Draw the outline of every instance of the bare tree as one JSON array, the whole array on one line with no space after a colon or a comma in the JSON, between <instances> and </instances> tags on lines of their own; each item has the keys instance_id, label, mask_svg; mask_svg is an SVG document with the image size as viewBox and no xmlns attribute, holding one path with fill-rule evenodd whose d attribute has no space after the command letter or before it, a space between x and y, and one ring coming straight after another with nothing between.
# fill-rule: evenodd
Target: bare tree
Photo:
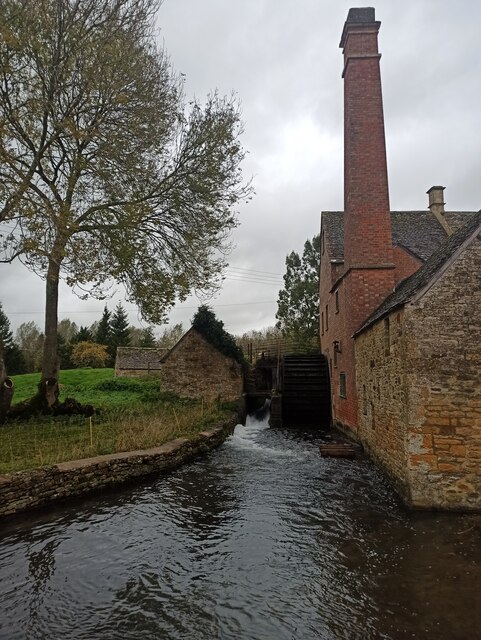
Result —
<instances>
[{"instance_id":1,"label":"bare tree","mask_svg":"<svg viewBox=\"0 0 481 640\"><path fill-rule=\"evenodd\" d=\"M41 382L57 379L57 316L59 279L86 295L102 296L113 281L121 282L148 322L160 323L176 299L184 299L190 291L211 289L219 285L230 230L237 224L233 207L241 200L250 198L251 188L241 180L240 164L245 154L238 140L242 130L238 105L234 97L209 96L203 106L196 102L186 105L181 84L164 51L157 46L153 31L154 17L160 3L154 0L2 0L0 4L0 221L8 221L7 235L3 237L4 262L18 258L46 280L45 338Z\"/></svg>"}]
</instances>

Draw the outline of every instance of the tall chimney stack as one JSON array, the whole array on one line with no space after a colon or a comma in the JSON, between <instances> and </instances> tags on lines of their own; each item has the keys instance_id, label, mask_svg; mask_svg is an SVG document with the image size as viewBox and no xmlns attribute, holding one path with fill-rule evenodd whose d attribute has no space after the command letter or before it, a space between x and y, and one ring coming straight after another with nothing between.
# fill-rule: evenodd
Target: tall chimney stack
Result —
<instances>
[{"instance_id":1,"label":"tall chimney stack","mask_svg":"<svg viewBox=\"0 0 481 640\"><path fill-rule=\"evenodd\" d=\"M379 302L394 287L394 270L384 124L378 45L380 22L375 20L375 8L350 8L344 27L340 44L344 54L344 153L344 252L346 269L392 269L392 278L387 273L383 279L388 289L380 293Z\"/></svg>"}]
</instances>

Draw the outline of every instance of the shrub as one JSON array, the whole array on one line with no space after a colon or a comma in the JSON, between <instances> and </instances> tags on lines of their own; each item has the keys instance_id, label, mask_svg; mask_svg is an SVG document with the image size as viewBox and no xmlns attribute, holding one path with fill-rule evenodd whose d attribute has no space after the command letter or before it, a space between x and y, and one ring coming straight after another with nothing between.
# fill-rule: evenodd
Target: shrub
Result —
<instances>
[{"instance_id":1,"label":"shrub","mask_svg":"<svg viewBox=\"0 0 481 640\"><path fill-rule=\"evenodd\" d=\"M72 352L72 361L76 367L85 367L100 368L105 367L108 359L107 346L88 341L83 341L74 345Z\"/></svg>"}]
</instances>

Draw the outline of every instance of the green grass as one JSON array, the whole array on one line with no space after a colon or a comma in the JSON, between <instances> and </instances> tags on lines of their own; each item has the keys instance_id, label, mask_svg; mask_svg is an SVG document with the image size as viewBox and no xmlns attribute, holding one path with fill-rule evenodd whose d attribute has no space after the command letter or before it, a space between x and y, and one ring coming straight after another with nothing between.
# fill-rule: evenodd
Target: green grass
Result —
<instances>
[{"instance_id":1,"label":"green grass","mask_svg":"<svg viewBox=\"0 0 481 640\"><path fill-rule=\"evenodd\" d=\"M139 379L113 378L113 369L77 369L60 372L61 401L67 397L72 397L84 404L91 404L100 411L90 419L83 416L40 417L25 421L9 423L0 427L0 473L7 473L77 459L105 454L153 447L177 437L189 437L230 415L228 409L206 404L201 401L184 399L160 390L159 381L154 379ZM13 377L15 388L15 403L28 398L35 394L40 374L26 374Z\"/></svg>"},{"instance_id":2,"label":"green grass","mask_svg":"<svg viewBox=\"0 0 481 640\"><path fill-rule=\"evenodd\" d=\"M159 381L155 379L142 379L114 378L112 369L73 369L61 371L59 375L60 393L60 402L67 397L72 397L84 404L91 404L100 409L130 406L143 403L147 400L154 401L162 399ZM33 396L36 392L40 377L39 373L12 376L15 386L14 403L20 402Z\"/></svg>"}]
</instances>

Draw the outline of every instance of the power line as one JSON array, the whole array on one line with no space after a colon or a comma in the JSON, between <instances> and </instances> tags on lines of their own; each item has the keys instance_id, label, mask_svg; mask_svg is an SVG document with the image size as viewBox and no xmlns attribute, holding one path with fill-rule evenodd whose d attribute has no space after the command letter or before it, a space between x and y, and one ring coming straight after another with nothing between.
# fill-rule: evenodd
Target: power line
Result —
<instances>
[{"instance_id":1,"label":"power line","mask_svg":"<svg viewBox=\"0 0 481 640\"><path fill-rule=\"evenodd\" d=\"M230 265L226 268L232 270L243 271L260 274L264 274L283 277L283 274L278 273L276 272L272 272L256 270L240 267L230 266Z\"/></svg>"},{"instance_id":2,"label":"power line","mask_svg":"<svg viewBox=\"0 0 481 640\"><path fill-rule=\"evenodd\" d=\"M214 308L223 307L270 304L276 304L277 300L271 300L269 301L258 301L250 302L230 303L216 304L208 305ZM59 314L68 314L72 315L79 314L101 314L103 310L96 310L58 311ZM10 312L4 309L5 314L9 316L12 315L25 315L44 314L44 311L16 311ZM197 309L199 305L178 305L176 309Z\"/></svg>"},{"instance_id":3,"label":"power line","mask_svg":"<svg viewBox=\"0 0 481 640\"><path fill-rule=\"evenodd\" d=\"M226 275L225 280L230 280L230 281L250 283L259 284L263 284L267 285L274 286L278 288L282 287L282 283L277 283L279 282L261 280L241 278L236 278L231 276L227 276Z\"/></svg>"},{"instance_id":4,"label":"power line","mask_svg":"<svg viewBox=\"0 0 481 640\"><path fill-rule=\"evenodd\" d=\"M229 268L226 272L226 276L232 276L247 279L258 279L271 282L283 282L283 279L277 276L260 275L251 273L243 273L232 271Z\"/></svg>"}]
</instances>

